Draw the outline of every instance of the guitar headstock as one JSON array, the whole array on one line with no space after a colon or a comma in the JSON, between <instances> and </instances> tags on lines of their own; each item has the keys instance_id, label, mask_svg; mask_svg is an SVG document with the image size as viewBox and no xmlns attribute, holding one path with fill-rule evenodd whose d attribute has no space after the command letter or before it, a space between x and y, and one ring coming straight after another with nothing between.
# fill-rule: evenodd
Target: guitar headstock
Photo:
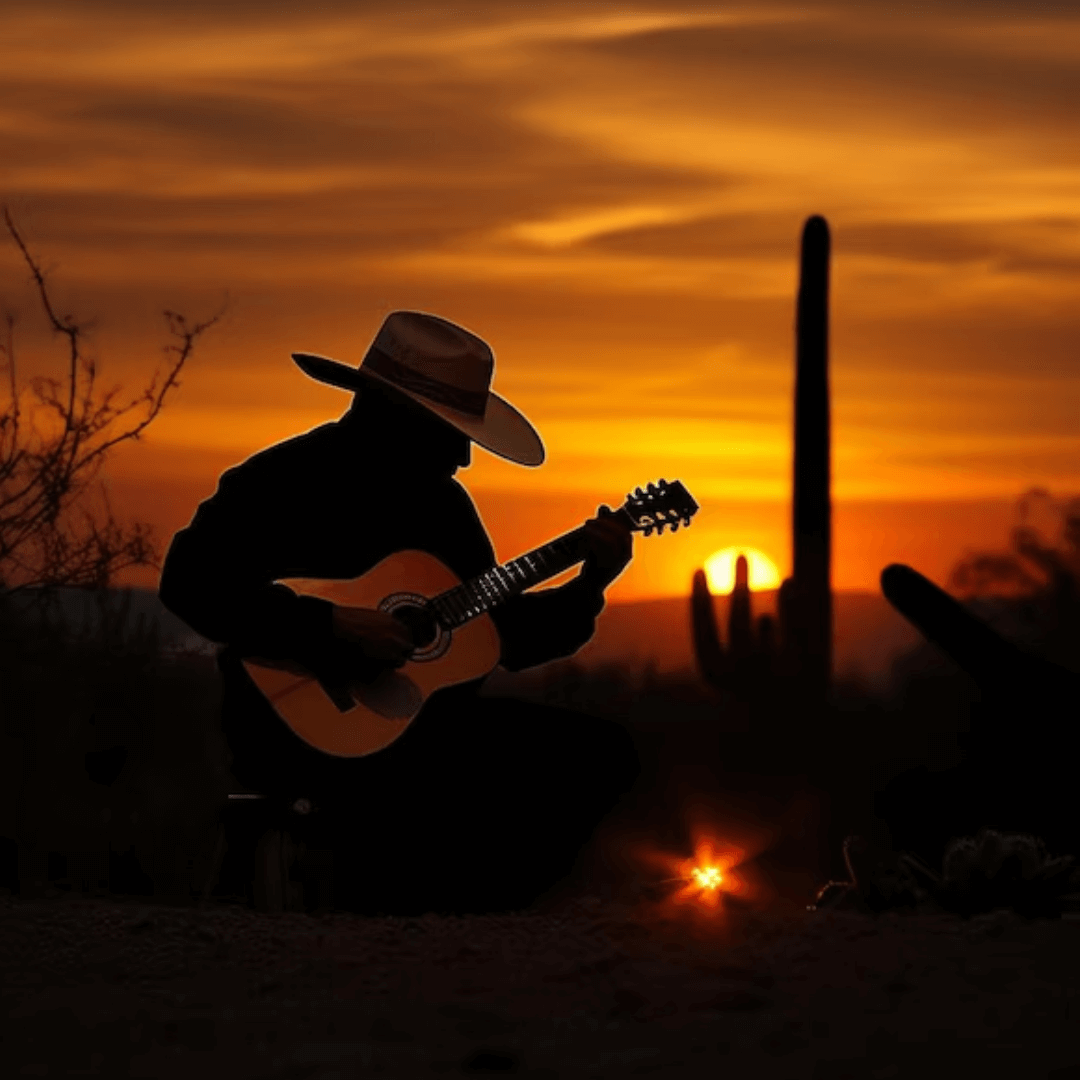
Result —
<instances>
[{"instance_id":1,"label":"guitar headstock","mask_svg":"<svg viewBox=\"0 0 1080 1080\"><path fill-rule=\"evenodd\" d=\"M682 525L687 527L699 506L680 481L668 482L662 479L655 483L649 483L643 491L640 486L628 495L620 511L628 517L634 530L650 535L654 530L661 535L667 526L674 532Z\"/></svg>"}]
</instances>

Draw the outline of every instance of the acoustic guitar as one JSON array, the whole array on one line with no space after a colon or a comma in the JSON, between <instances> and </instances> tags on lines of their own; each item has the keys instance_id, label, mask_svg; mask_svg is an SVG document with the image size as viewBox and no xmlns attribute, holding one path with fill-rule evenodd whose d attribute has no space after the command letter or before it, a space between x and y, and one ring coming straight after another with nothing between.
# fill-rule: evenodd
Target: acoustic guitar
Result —
<instances>
[{"instance_id":1,"label":"acoustic guitar","mask_svg":"<svg viewBox=\"0 0 1080 1080\"><path fill-rule=\"evenodd\" d=\"M251 679L284 722L310 746L334 756L351 757L369 755L388 746L402 734L435 690L485 676L496 666L502 653L497 629L488 612L501 603L583 561L585 556L584 527L579 527L534 550L463 582L432 554L414 550L396 552L355 580L287 579L282 582L299 593L324 598L336 604L377 609L394 615L407 625L417 646L402 668L382 670L371 678L341 686L329 686L299 665L251 657L242 662ZM661 481L631 493L616 512L632 530L648 535L687 526L699 507L681 483Z\"/></svg>"}]
</instances>

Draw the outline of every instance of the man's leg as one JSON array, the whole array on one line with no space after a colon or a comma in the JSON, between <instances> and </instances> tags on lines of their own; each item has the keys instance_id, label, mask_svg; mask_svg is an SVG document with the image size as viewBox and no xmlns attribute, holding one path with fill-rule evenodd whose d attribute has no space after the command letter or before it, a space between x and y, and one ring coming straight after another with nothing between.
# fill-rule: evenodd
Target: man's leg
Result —
<instances>
[{"instance_id":1,"label":"man's leg","mask_svg":"<svg viewBox=\"0 0 1080 1080\"><path fill-rule=\"evenodd\" d=\"M357 772L351 812L341 817L352 821L358 903L373 910L496 910L526 906L567 874L593 831L637 777L636 751L624 730L609 721L535 704L503 699L483 699L466 692L437 695L406 734L390 747L366 760Z\"/></svg>"},{"instance_id":2,"label":"man's leg","mask_svg":"<svg viewBox=\"0 0 1080 1080\"><path fill-rule=\"evenodd\" d=\"M223 727L233 755L233 773L240 782L281 802L307 796L315 806L314 814L296 823L298 839L310 850L333 851L334 905L374 911L491 910L525 906L565 876L596 826L638 776L637 754L626 731L610 721L532 703L477 697L475 685L452 688L435 694L403 736L384 750L364 758L338 758L309 748L273 713L243 672L224 664ZM232 853L247 866L253 854L245 849Z\"/></svg>"},{"instance_id":3,"label":"man's leg","mask_svg":"<svg viewBox=\"0 0 1080 1080\"><path fill-rule=\"evenodd\" d=\"M271 835L287 834L300 855L292 872L303 878L310 907L347 906L348 890L335 880L335 871L341 871L347 884L350 867L332 852L340 834L347 831L339 820L342 795L353 788L359 759L338 759L307 746L272 710L236 659L226 654L220 663L223 676L222 728L231 753L230 769L240 784L265 797L259 800L231 802L225 815L226 849L216 891L220 895L245 895L253 901L265 846Z\"/></svg>"}]
</instances>

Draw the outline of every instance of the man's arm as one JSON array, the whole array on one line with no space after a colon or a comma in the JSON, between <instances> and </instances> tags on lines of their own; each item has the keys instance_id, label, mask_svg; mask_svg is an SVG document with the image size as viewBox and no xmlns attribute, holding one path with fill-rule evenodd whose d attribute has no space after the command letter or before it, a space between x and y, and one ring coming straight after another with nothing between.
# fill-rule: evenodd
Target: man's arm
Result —
<instances>
[{"instance_id":1,"label":"man's arm","mask_svg":"<svg viewBox=\"0 0 1080 1080\"><path fill-rule=\"evenodd\" d=\"M632 532L607 506L601 506L596 516L584 525L588 553L578 576L563 586L521 595L491 613L503 641L502 666L513 672L574 654L594 635L597 618L605 605L604 591L619 575L632 558Z\"/></svg>"},{"instance_id":2,"label":"man's arm","mask_svg":"<svg viewBox=\"0 0 1080 1080\"><path fill-rule=\"evenodd\" d=\"M584 532L588 553L582 567L580 578L602 593L622 572L632 559L633 549L633 532L618 515L605 505L600 505L597 516L585 522Z\"/></svg>"},{"instance_id":3,"label":"man's arm","mask_svg":"<svg viewBox=\"0 0 1080 1080\"><path fill-rule=\"evenodd\" d=\"M270 568L281 524L272 522L267 507L272 504L257 469L250 466L231 469L222 475L216 493L200 505L191 523L173 537L163 568L158 594L167 607L210 641L238 646L242 651L277 659L287 658L301 642L330 637L332 612L329 602L297 596L290 588L272 583L275 576Z\"/></svg>"},{"instance_id":4,"label":"man's arm","mask_svg":"<svg viewBox=\"0 0 1080 1080\"><path fill-rule=\"evenodd\" d=\"M225 473L214 496L202 503L190 525L175 535L163 568L159 591L163 604L210 640L235 647L242 655L297 661L314 672L341 672L365 664L400 666L413 647L402 624L385 613L341 606L315 597L301 596L273 579L294 574L287 569L299 549L295 529L311 525L302 514L281 513L281 505L287 504L288 478L256 461Z\"/></svg>"}]
</instances>

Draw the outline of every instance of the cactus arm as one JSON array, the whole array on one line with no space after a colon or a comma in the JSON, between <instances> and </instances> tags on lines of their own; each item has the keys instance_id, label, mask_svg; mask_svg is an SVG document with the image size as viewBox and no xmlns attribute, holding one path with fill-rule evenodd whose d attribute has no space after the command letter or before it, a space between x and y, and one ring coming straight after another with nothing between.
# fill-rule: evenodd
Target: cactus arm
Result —
<instances>
[{"instance_id":1,"label":"cactus arm","mask_svg":"<svg viewBox=\"0 0 1080 1080\"><path fill-rule=\"evenodd\" d=\"M720 638L713 602L704 571L699 569L694 573L692 585L691 616L694 650L698 668L704 678L713 685L719 687L725 686L728 667Z\"/></svg>"}]
</instances>

